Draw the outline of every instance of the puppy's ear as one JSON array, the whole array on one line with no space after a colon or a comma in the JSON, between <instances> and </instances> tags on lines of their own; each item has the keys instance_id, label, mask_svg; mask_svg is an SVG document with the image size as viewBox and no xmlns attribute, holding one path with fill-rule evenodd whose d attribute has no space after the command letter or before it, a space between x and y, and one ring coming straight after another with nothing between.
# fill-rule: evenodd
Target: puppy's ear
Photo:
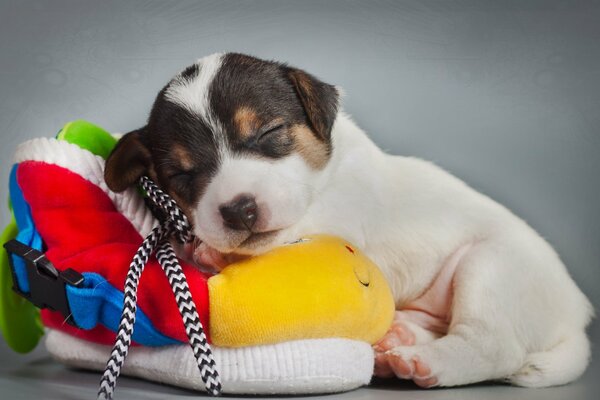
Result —
<instances>
[{"instance_id":1,"label":"puppy's ear","mask_svg":"<svg viewBox=\"0 0 600 400\"><path fill-rule=\"evenodd\" d=\"M337 89L333 86L323 82L311 75L301 70L290 68L288 70L288 77L293 84L298 95L301 101L311 126L319 138L326 141L330 139L331 130L337 114L339 95Z\"/></svg>"},{"instance_id":2,"label":"puppy's ear","mask_svg":"<svg viewBox=\"0 0 600 400\"><path fill-rule=\"evenodd\" d=\"M151 169L152 164L150 151L143 141L144 127L124 135L119 141L108 158L105 165L104 177L107 184L110 189L116 192L122 192L137 181L143 175L147 174Z\"/></svg>"}]
</instances>

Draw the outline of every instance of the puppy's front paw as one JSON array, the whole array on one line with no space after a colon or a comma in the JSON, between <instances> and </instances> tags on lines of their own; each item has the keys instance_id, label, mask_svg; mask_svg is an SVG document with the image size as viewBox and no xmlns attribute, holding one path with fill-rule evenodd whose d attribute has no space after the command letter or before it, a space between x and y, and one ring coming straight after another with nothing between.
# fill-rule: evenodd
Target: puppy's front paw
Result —
<instances>
[{"instance_id":1,"label":"puppy's front paw","mask_svg":"<svg viewBox=\"0 0 600 400\"><path fill-rule=\"evenodd\" d=\"M408 325L402 322L396 321L382 339L373 346L375 353L375 364L374 375L381 378L386 378L393 377L395 374L388 362L388 358L385 353L391 349L400 346L411 346L415 344L415 336L414 334Z\"/></svg>"},{"instance_id":2,"label":"puppy's front paw","mask_svg":"<svg viewBox=\"0 0 600 400\"><path fill-rule=\"evenodd\" d=\"M422 346L410 347L400 346L386 352L385 356L387 364L393 373L400 378L413 380L419 386L424 388L435 387L438 383L438 378L434 375L428 362L419 354L419 350Z\"/></svg>"}]
</instances>

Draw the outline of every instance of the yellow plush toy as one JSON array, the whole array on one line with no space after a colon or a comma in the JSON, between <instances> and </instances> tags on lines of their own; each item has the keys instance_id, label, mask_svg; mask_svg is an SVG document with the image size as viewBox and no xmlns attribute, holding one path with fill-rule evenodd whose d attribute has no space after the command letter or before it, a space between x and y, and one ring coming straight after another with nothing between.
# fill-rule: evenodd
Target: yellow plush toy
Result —
<instances>
[{"instance_id":1,"label":"yellow plush toy","mask_svg":"<svg viewBox=\"0 0 600 400\"><path fill-rule=\"evenodd\" d=\"M210 306L210 332L213 343L218 346L237 347L274 343L290 340L316 338L341 337L373 343L382 337L390 326L393 317L394 303L386 282L382 274L374 264L352 244L333 236L315 235L276 249L266 254L231 265L209 280Z\"/></svg>"}]
</instances>

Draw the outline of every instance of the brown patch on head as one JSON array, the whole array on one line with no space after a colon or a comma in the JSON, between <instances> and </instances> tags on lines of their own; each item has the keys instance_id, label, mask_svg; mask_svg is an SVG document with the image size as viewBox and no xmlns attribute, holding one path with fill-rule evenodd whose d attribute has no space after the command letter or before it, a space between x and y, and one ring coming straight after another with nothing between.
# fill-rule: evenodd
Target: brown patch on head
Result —
<instances>
[{"instance_id":1,"label":"brown patch on head","mask_svg":"<svg viewBox=\"0 0 600 400\"><path fill-rule=\"evenodd\" d=\"M253 134L260 125L260 120L258 116L255 111L251 108L247 106L240 106L235 112L233 120L237 131L242 138L247 138L253 135Z\"/></svg>"},{"instance_id":2,"label":"brown patch on head","mask_svg":"<svg viewBox=\"0 0 600 400\"><path fill-rule=\"evenodd\" d=\"M172 150L173 158L181 168L182 170L187 171L194 169L194 162L191 155L187 149L183 146L178 144L174 144Z\"/></svg>"},{"instance_id":3,"label":"brown patch on head","mask_svg":"<svg viewBox=\"0 0 600 400\"><path fill-rule=\"evenodd\" d=\"M291 127L290 131L294 139L295 148L298 152L306 161L309 166L315 169L322 169L326 164L330 157L331 151L329 143L319 139L309 127L303 124L298 124Z\"/></svg>"}]
</instances>

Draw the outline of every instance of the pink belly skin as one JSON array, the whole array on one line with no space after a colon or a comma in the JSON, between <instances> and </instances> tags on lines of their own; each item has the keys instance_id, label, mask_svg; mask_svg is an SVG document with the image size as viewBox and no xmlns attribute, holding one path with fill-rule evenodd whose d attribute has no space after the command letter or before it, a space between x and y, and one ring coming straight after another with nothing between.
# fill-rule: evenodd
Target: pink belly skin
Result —
<instances>
[{"instance_id":1,"label":"pink belly skin","mask_svg":"<svg viewBox=\"0 0 600 400\"><path fill-rule=\"evenodd\" d=\"M444 335L446 334L452 317L451 311L453 296L453 280L456 269L461 260L471 247L471 243L459 247L454 253L449 256L428 288L420 297L404 306L400 311L401 318L405 318L411 321L427 330Z\"/></svg>"}]
</instances>

